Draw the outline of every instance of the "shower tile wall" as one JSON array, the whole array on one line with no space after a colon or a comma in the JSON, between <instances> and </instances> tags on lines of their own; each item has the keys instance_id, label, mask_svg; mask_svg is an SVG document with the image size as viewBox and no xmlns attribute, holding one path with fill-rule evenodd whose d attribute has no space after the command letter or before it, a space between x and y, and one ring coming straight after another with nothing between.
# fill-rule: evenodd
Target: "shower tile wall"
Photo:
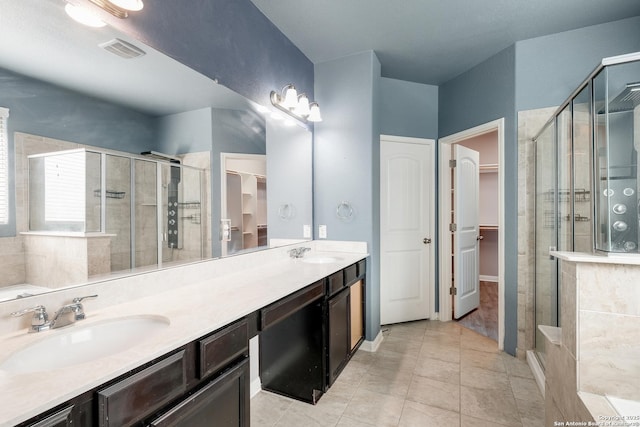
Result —
<instances>
[{"instance_id":1,"label":"shower tile wall","mask_svg":"<svg viewBox=\"0 0 640 427\"><path fill-rule=\"evenodd\" d=\"M574 223L574 250L580 252L590 252L593 246L592 241L592 234L593 222L590 199L594 196L590 193L578 193L579 189L589 190L591 181L591 173L590 168L576 168L574 171L576 194L574 206L576 220ZM589 105L574 104L573 121L574 145L574 149L575 164L590 165L590 116L588 111Z\"/></svg>"},{"instance_id":2,"label":"shower tile wall","mask_svg":"<svg viewBox=\"0 0 640 427\"><path fill-rule=\"evenodd\" d=\"M135 160L135 167L135 246L136 250L135 257L135 267L141 267L157 264L157 211L156 198L157 188L156 163L142 160Z\"/></svg>"},{"instance_id":3,"label":"shower tile wall","mask_svg":"<svg viewBox=\"0 0 640 427\"><path fill-rule=\"evenodd\" d=\"M196 224L188 216L197 213L192 209L186 209L181 212L181 216L188 217L183 219L184 225L185 241L189 242L189 251L193 253L190 259L194 259L195 251L200 250L196 246L198 241L204 239L201 243L203 258L210 258L212 246L210 227L211 221L211 210L209 200L211 192L211 153L208 151L204 152L189 153L179 156L183 164L203 170L202 176L198 179L200 183L199 189L194 183L198 182L195 177L190 178L191 183L184 188L182 201L186 202L194 200L200 200L200 208L197 212L200 216L200 224ZM202 238L198 239L196 233L201 233Z\"/></svg>"},{"instance_id":4,"label":"shower tile wall","mask_svg":"<svg viewBox=\"0 0 640 427\"><path fill-rule=\"evenodd\" d=\"M532 139L541 129L557 108L552 107L541 109L522 111L518 113L518 240L518 319L517 356L523 358L528 350L533 349L535 345L535 265L535 147Z\"/></svg>"},{"instance_id":5,"label":"shower tile wall","mask_svg":"<svg viewBox=\"0 0 640 427\"><path fill-rule=\"evenodd\" d=\"M131 235L131 229L130 222L131 212L130 208L131 202L130 186L131 176L131 160L124 157L114 156L108 155L106 161L107 164L106 169L107 173L106 178L106 190L110 192L116 192L118 197L106 197L106 208L107 212L106 221L106 232L114 235L111 240L111 271L119 271L131 268L131 247L130 243Z\"/></svg>"},{"instance_id":6,"label":"shower tile wall","mask_svg":"<svg viewBox=\"0 0 640 427\"><path fill-rule=\"evenodd\" d=\"M26 273L24 237L18 233L28 231L28 210L27 206L28 194L27 178L28 174L28 159L29 155L61 150L80 148L79 144L21 133L14 133L15 149L16 214L16 236L0 238L0 269L3 273L0 277L0 286L26 283Z\"/></svg>"}]
</instances>

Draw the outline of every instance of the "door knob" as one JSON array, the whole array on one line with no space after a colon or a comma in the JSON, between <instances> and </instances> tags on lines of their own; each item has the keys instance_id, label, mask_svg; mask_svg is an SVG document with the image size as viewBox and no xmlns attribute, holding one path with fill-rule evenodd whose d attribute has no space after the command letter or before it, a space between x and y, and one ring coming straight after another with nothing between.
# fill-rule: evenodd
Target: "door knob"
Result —
<instances>
[{"instance_id":1,"label":"door knob","mask_svg":"<svg viewBox=\"0 0 640 427\"><path fill-rule=\"evenodd\" d=\"M430 244L431 242L431 238L424 238L423 241L424 244Z\"/></svg>"},{"instance_id":2,"label":"door knob","mask_svg":"<svg viewBox=\"0 0 640 427\"><path fill-rule=\"evenodd\" d=\"M478 235L477 238L478 242L479 241L484 239L484 236L480 235Z\"/></svg>"}]
</instances>

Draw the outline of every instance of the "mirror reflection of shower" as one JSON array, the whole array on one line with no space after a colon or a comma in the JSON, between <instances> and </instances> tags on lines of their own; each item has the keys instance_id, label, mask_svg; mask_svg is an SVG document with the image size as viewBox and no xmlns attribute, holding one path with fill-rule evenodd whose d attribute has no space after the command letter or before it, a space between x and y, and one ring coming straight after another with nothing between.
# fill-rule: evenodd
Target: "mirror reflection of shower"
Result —
<instances>
[{"instance_id":1,"label":"mirror reflection of shower","mask_svg":"<svg viewBox=\"0 0 640 427\"><path fill-rule=\"evenodd\" d=\"M26 235L27 257L37 259L27 276L30 284L55 287L58 280L61 284L79 283L124 270L155 268L171 263L178 263L202 259L204 241L201 220L202 170L180 164L178 157L170 159L85 148L45 153L29 156L29 231ZM49 251L51 247L65 248L61 251ZM47 271L57 272L48 275Z\"/></svg>"}]
</instances>

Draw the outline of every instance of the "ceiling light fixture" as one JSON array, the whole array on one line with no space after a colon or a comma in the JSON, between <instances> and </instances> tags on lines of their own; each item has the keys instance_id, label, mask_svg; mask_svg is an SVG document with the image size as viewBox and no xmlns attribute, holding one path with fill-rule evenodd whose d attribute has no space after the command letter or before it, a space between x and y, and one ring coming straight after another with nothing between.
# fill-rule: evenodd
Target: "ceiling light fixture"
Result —
<instances>
[{"instance_id":1,"label":"ceiling light fixture","mask_svg":"<svg viewBox=\"0 0 640 427\"><path fill-rule=\"evenodd\" d=\"M314 101L310 102L307 96L303 93L299 95L292 83L284 86L280 93L271 90L270 99L273 106L304 123L311 122L320 122L322 120L318 103Z\"/></svg>"}]
</instances>

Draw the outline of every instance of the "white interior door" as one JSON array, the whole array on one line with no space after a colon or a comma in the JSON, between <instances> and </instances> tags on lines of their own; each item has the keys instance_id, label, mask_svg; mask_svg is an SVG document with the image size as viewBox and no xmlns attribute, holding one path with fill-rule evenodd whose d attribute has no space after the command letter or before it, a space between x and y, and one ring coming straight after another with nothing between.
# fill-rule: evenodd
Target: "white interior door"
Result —
<instances>
[{"instance_id":1,"label":"white interior door","mask_svg":"<svg viewBox=\"0 0 640 427\"><path fill-rule=\"evenodd\" d=\"M434 227L434 183L435 179L434 152L435 141L431 140L393 137L381 137L381 195L380 204L381 284L381 324L388 324L428 318L430 314L430 295L429 288L434 276L433 261L434 255L431 241Z\"/></svg>"},{"instance_id":2,"label":"white interior door","mask_svg":"<svg viewBox=\"0 0 640 427\"><path fill-rule=\"evenodd\" d=\"M454 222L456 226L454 233L454 318L458 319L479 306L480 295L479 282L479 153L458 144L454 144L454 157L456 164L454 171Z\"/></svg>"}]
</instances>

